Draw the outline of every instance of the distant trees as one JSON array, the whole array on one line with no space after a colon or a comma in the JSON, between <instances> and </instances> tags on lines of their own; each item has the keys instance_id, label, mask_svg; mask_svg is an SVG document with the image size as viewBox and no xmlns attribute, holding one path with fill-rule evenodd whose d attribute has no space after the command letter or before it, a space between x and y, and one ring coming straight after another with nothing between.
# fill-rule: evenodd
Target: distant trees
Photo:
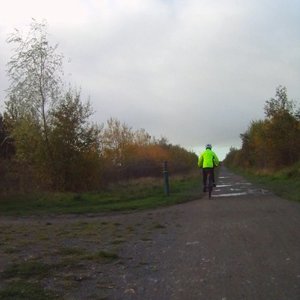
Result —
<instances>
[{"instance_id":1,"label":"distant trees","mask_svg":"<svg viewBox=\"0 0 300 300\"><path fill-rule=\"evenodd\" d=\"M3 116L0 114L0 174L2 178L0 186L0 192L42 190L76 191L100 189L109 182L119 180L147 176L161 176L163 160L168 160L172 173L187 172L195 167L197 158L195 154L180 147L168 143L166 139L157 140L149 135L144 129L133 130L127 125L116 119L111 118L104 124L99 125L90 123L90 117L93 112L89 102L82 102L80 92L70 89L66 91L63 86L61 77L63 56L57 52L57 45L52 46L48 40L46 24L33 21L27 36L23 36L19 31L14 32L8 39L8 43L15 45L14 52L8 63L7 73L10 83L5 103L6 107Z\"/></svg>"},{"instance_id":2,"label":"distant trees","mask_svg":"<svg viewBox=\"0 0 300 300\"><path fill-rule=\"evenodd\" d=\"M286 87L279 86L276 90L276 96L266 101L265 108L266 119L257 121L251 123L247 131L241 135L242 142L242 146L240 150L233 149L232 148L225 161L231 164L249 168L272 169L278 169L296 163L300 158L300 119L296 105L293 101L288 99Z\"/></svg>"},{"instance_id":3,"label":"distant trees","mask_svg":"<svg viewBox=\"0 0 300 300\"><path fill-rule=\"evenodd\" d=\"M104 160L106 170L107 178L133 178L147 176L160 176L162 171L162 163L167 159L170 163L170 171L174 173L186 172L194 168L197 158L195 154L184 149L179 146L175 146L171 144L164 143L151 137L143 128L134 132L131 128L117 120L110 118L104 126L101 135L101 154Z\"/></svg>"}]
</instances>

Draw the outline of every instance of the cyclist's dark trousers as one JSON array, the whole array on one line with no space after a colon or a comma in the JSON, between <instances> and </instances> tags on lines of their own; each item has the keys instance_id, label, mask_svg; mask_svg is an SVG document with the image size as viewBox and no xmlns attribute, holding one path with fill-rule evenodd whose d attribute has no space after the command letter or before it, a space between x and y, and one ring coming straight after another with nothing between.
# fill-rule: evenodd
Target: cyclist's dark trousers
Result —
<instances>
[{"instance_id":1,"label":"cyclist's dark trousers","mask_svg":"<svg viewBox=\"0 0 300 300\"><path fill-rule=\"evenodd\" d=\"M203 168L203 184L204 188L206 186L207 178L208 173L210 173L212 177L212 181L214 185L215 181L214 174L214 168Z\"/></svg>"}]
</instances>

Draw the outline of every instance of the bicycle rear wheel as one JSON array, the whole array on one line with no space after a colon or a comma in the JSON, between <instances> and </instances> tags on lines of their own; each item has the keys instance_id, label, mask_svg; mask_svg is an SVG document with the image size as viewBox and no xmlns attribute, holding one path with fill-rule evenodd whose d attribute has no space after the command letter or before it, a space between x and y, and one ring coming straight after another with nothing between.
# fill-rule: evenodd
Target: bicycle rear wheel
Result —
<instances>
[{"instance_id":1,"label":"bicycle rear wheel","mask_svg":"<svg viewBox=\"0 0 300 300\"><path fill-rule=\"evenodd\" d=\"M212 193L213 188L212 175L213 174L209 173L207 178L208 186L207 184L208 188L208 195L209 199L211 199Z\"/></svg>"}]
</instances>

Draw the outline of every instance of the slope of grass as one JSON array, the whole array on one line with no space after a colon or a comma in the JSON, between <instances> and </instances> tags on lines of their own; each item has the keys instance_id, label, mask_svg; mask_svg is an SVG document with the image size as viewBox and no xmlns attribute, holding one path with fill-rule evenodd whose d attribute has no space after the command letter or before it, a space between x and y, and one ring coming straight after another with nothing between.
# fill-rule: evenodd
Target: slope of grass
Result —
<instances>
[{"instance_id":1,"label":"slope of grass","mask_svg":"<svg viewBox=\"0 0 300 300\"><path fill-rule=\"evenodd\" d=\"M95 213L113 211L137 210L169 205L195 199L200 198L202 194L201 189L201 181L199 173L188 176L170 178L170 196L167 197L164 192L162 179L147 179L120 183L109 188L105 192L84 193L80 194L72 193L52 193L21 195L8 196L0 199L0 215L24 215L58 213L58 214L77 213Z\"/></svg>"}]
</instances>

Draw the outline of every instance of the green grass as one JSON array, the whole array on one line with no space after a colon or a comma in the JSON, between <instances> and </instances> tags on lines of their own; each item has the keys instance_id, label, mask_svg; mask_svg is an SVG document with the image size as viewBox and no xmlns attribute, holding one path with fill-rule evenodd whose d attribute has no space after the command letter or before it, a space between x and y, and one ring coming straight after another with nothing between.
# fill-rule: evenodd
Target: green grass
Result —
<instances>
[{"instance_id":1,"label":"green grass","mask_svg":"<svg viewBox=\"0 0 300 300\"><path fill-rule=\"evenodd\" d=\"M114 252L102 250L95 252L88 252L83 249L75 248L63 248L59 250L59 255L65 256L61 263L55 266L57 268L64 267L65 264L76 264L76 262L81 262L85 260L90 261L100 262L104 263L108 263L114 260L119 258L118 254Z\"/></svg>"},{"instance_id":2,"label":"green grass","mask_svg":"<svg viewBox=\"0 0 300 300\"><path fill-rule=\"evenodd\" d=\"M279 196L290 200L299 201L300 203L300 180L284 178L285 177L281 177L262 175L251 175L249 178L253 180L254 182L263 186L265 186Z\"/></svg>"},{"instance_id":3,"label":"green grass","mask_svg":"<svg viewBox=\"0 0 300 300\"><path fill-rule=\"evenodd\" d=\"M59 254L65 256L83 256L81 255L85 254L85 250L78 248L72 247L74 248L68 247L63 247L59 249Z\"/></svg>"},{"instance_id":4,"label":"green grass","mask_svg":"<svg viewBox=\"0 0 300 300\"><path fill-rule=\"evenodd\" d=\"M4 288L0 290L0 299L11 300L23 300L27 299L34 300L47 300L58 299L53 293L44 289L37 283L33 283L21 280L20 280L9 283L5 288Z\"/></svg>"},{"instance_id":5,"label":"green grass","mask_svg":"<svg viewBox=\"0 0 300 300\"><path fill-rule=\"evenodd\" d=\"M265 172L259 171L238 169L234 168L232 170L244 176L253 182L270 190L279 196L287 199L300 202L300 165L298 164L289 168L283 169L279 171L275 172L270 172L263 171Z\"/></svg>"},{"instance_id":6,"label":"green grass","mask_svg":"<svg viewBox=\"0 0 300 300\"><path fill-rule=\"evenodd\" d=\"M104 250L97 252L89 256L86 257L91 260L100 259L105 259L109 261L112 261L119 258L118 254L117 254L113 252L103 251Z\"/></svg>"},{"instance_id":7,"label":"green grass","mask_svg":"<svg viewBox=\"0 0 300 300\"><path fill-rule=\"evenodd\" d=\"M59 251L60 262L53 264L49 264L32 259L27 261L21 261L17 263L12 263L7 266L5 270L0 273L0 280L4 284L0 290L0 299L24 299L43 300L58 299L58 296L52 291L44 289L42 285L43 280L47 278L60 277L65 273L66 267L68 275L72 269L74 274L80 272L78 264L84 261L89 261L95 263L108 264L120 258L119 255L114 251L102 250L94 252L88 252L78 248L62 248L60 252Z\"/></svg>"},{"instance_id":8,"label":"green grass","mask_svg":"<svg viewBox=\"0 0 300 300\"><path fill-rule=\"evenodd\" d=\"M45 277L49 275L51 271L51 267L47 264L42 263L37 261L26 261L28 262L24 262L10 265L8 268L1 273L1 277L6 279L16 277L26 279L30 278L33 276L40 278L41 278Z\"/></svg>"},{"instance_id":9,"label":"green grass","mask_svg":"<svg viewBox=\"0 0 300 300\"><path fill-rule=\"evenodd\" d=\"M104 192L86 193L79 194L77 193L49 193L39 194L17 195L2 198L0 201L0 215L23 215L64 214L75 213L75 214L117 211L139 210L159 207L196 199L201 197L201 176L199 174L191 176L170 178L170 196L164 195L163 180L153 179L139 180L115 185Z\"/></svg>"}]
</instances>

